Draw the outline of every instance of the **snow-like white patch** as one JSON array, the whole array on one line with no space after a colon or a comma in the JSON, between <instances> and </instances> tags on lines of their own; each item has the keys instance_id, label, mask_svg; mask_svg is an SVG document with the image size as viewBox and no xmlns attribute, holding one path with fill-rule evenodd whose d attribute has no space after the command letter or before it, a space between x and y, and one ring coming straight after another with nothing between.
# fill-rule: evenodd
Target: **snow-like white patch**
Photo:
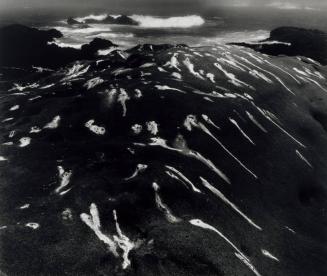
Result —
<instances>
[{"instance_id":1,"label":"snow-like white patch","mask_svg":"<svg viewBox=\"0 0 327 276\"><path fill-rule=\"evenodd\" d=\"M142 125L136 124L134 124L131 128L133 132L133 133L137 135L141 133L143 129Z\"/></svg>"},{"instance_id":2,"label":"snow-like white patch","mask_svg":"<svg viewBox=\"0 0 327 276\"><path fill-rule=\"evenodd\" d=\"M30 204L26 203L28 204L25 204L19 207L19 209L26 209L30 207Z\"/></svg>"},{"instance_id":3,"label":"snow-like white patch","mask_svg":"<svg viewBox=\"0 0 327 276\"><path fill-rule=\"evenodd\" d=\"M0 161L7 161L8 159L2 156L0 156Z\"/></svg>"},{"instance_id":4,"label":"snow-like white patch","mask_svg":"<svg viewBox=\"0 0 327 276\"><path fill-rule=\"evenodd\" d=\"M38 133L42 131L42 129L36 126L32 126L29 133Z\"/></svg>"},{"instance_id":5,"label":"snow-like white patch","mask_svg":"<svg viewBox=\"0 0 327 276\"><path fill-rule=\"evenodd\" d=\"M47 123L44 127L46 129L54 129L58 128L61 118L58 114L57 116L54 117L51 122Z\"/></svg>"},{"instance_id":6,"label":"snow-like white patch","mask_svg":"<svg viewBox=\"0 0 327 276\"><path fill-rule=\"evenodd\" d=\"M106 129L103 127L98 126L94 124L95 122L95 120L91 119L93 120L90 120L85 123L85 127L89 129L92 132L98 135L104 135L106 133Z\"/></svg>"},{"instance_id":7,"label":"snow-like white patch","mask_svg":"<svg viewBox=\"0 0 327 276\"><path fill-rule=\"evenodd\" d=\"M158 124L154 121L148 121L150 122L146 122L147 130L153 135L157 135L159 131Z\"/></svg>"},{"instance_id":8,"label":"snow-like white patch","mask_svg":"<svg viewBox=\"0 0 327 276\"><path fill-rule=\"evenodd\" d=\"M21 107L19 105L15 105L13 106L8 110L13 111L17 110Z\"/></svg>"},{"instance_id":9,"label":"snow-like white patch","mask_svg":"<svg viewBox=\"0 0 327 276\"><path fill-rule=\"evenodd\" d=\"M23 137L18 141L20 142L19 147L24 147L28 146L31 142L31 138L29 137Z\"/></svg>"},{"instance_id":10,"label":"snow-like white patch","mask_svg":"<svg viewBox=\"0 0 327 276\"><path fill-rule=\"evenodd\" d=\"M34 230L38 229L40 226L39 224L34 222L29 222L31 223L26 223L25 226L33 229Z\"/></svg>"}]
</instances>

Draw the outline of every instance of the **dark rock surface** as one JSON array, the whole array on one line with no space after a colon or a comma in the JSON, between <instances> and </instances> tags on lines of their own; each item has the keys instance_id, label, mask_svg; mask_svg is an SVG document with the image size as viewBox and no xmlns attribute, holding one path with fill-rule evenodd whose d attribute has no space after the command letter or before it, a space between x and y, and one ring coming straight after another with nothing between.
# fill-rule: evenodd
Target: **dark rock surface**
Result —
<instances>
[{"instance_id":1,"label":"dark rock surface","mask_svg":"<svg viewBox=\"0 0 327 276\"><path fill-rule=\"evenodd\" d=\"M321 31L317 30L309 30L300 28L292 27L281 27L272 31L269 39L262 41L263 42L275 41L287 43L290 43L290 45L280 44L263 44L233 43L236 45L245 46L256 50L262 53L273 55L303 56L314 59L318 61L324 65L327 65L327 34Z\"/></svg>"},{"instance_id":2,"label":"dark rock surface","mask_svg":"<svg viewBox=\"0 0 327 276\"><path fill-rule=\"evenodd\" d=\"M313 61L287 57L265 56L250 49L234 46L202 47L198 48L149 45L125 52L117 50L98 60L78 61L56 71L26 70L23 78L11 74L10 79L1 74L0 91L0 269L6 275L163 275L193 276L206 275L318 276L327 275L326 217L327 141L327 68Z\"/></svg>"},{"instance_id":3,"label":"dark rock surface","mask_svg":"<svg viewBox=\"0 0 327 276\"><path fill-rule=\"evenodd\" d=\"M33 66L40 66L54 69L68 64L73 61L87 59L94 59L98 50L105 49L116 45L107 40L96 38L88 44L82 46L81 50L67 47L62 48L54 44L48 44L54 41L54 39L62 37L62 34L58 31L54 29L45 31L20 25L11 25L0 29L0 66L24 67Z\"/></svg>"}]
</instances>

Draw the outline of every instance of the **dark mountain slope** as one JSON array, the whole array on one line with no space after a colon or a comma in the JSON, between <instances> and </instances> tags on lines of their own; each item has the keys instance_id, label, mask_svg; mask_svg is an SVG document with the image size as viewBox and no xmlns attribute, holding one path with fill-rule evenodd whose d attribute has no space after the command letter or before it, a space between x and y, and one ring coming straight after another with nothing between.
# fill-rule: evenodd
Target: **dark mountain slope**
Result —
<instances>
[{"instance_id":1,"label":"dark mountain slope","mask_svg":"<svg viewBox=\"0 0 327 276\"><path fill-rule=\"evenodd\" d=\"M148 45L137 47L128 52L115 51L101 60L77 62L57 71L38 76L35 72L21 80L1 82L0 139L0 176L1 212L0 233L2 253L0 260L1 271L9 275L258 275L316 276L327 275L326 250L327 108L326 67L289 57L269 57L245 48L226 46L196 48L168 46L158 47Z\"/></svg>"}]
</instances>

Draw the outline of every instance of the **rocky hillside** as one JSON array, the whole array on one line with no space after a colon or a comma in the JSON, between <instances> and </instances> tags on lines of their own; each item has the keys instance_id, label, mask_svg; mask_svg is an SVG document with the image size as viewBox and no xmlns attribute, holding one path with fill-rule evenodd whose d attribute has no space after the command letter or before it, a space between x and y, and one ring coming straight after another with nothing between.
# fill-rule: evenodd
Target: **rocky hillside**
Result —
<instances>
[{"instance_id":1,"label":"rocky hillside","mask_svg":"<svg viewBox=\"0 0 327 276\"><path fill-rule=\"evenodd\" d=\"M226 46L191 48L181 45L143 45L126 52L116 51L100 59L75 62L55 71L42 68L25 69L24 78L15 78L14 68L3 68L1 77L0 120L0 202L1 272L7 275L255 275L319 276L327 275L326 260L327 99L327 69L311 59L296 57L271 57L239 46Z\"/></svg>"}]
</instances>

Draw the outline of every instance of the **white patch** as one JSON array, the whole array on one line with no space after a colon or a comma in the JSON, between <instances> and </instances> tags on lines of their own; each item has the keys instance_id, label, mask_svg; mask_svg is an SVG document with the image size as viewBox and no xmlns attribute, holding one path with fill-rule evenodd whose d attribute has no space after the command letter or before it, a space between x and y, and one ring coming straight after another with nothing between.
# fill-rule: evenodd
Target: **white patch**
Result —
<instances>
[{"instance_id":1,"label":"white patch","mask_svg":"<svg viewBox=\"0 0 327 276\"><path fill-rule=\"evenodd\" d=\"M9 134L9 138L13 138L15 136L16 132L15 130L11 131Z\"/></svg>"},{"instance_id":2,"label":"white patch","mask_svg":"<svg viewBox=\"0 0 327 276\"><path fill-rule=\"evenodd\" d=\"M13 111L17 110L21 107L19 105L15 105L13 106L8 110Z\"/></svg>"},{"instance_id":3,"label":"white patch","mask_svg":"<svg viewBox=\"0 0 327 276\"><path fill-rule=\"evenodd\" d=\"M123 109L123 113L122 116L125 117L127 112L126 102L129 100L130 100L130 98L125 89L121 88L120 89L120 95L119 93L117 101L121 103Z\"/></svg>"},{"instance_id":4,"label":"white patch","mask_svg":"<svg viewBox=\"0 0 327 276\"><path fill-rule=\"evenodd\" d=\"M178 71L182 71L181 70L179 67L180 64L177 58L178 56L178 54L176 53L174 53L171 58L170 61L169 61L164 65L165 67L174 68L178 70Z\"/></svg>"},{"instance_id":5,"label":"white patch","mask_svg":"<svg viewBox=\"0 0 327 276\"><path fill-rule=\"evenodd\" d=\"M0 156L0 161L8 161L8 159L2 156Z\"/></svg>"},{"instance_id":6,"label":"white patch","mask_svg":"<svg viewBox=\"0 0 327 276\"><path fill-rule=\"evenodd\" d=\"M123 233L118 222L116 210L113 210L113 215L115 223L117 235L113 235L112 238L108 235L103 234L101 230L101 226L99 214L97 206L93 202L90 207L90 215L83 213L80 216L81 220L89 227L93 230L97 237L107 245L109 250L114 256L118 258L120 256L117 251L118 246L123 252L121 256L123 260L122 267L125 270L131 263L128 257L130 251L137 247L136 243L133 242L125 235Z\"/></svg>"},{"instance_id":7,"label":"white patch","mask_svg":"<svg viewBox=\"0 0 327 276\"><path fill-rule=\"evenodd\" d=\"M213 83L217 83L215 81L215 78L214 74L210 73L207 73L206 77Z\"/></svg>"},{"instance_id":8,"label":"white patch","mask_svg":"<svg viewBox=\"0 0 327 276\"><path fill-rule=\"evenodd\" d=\"M25 204L21 206L20 205L19 209L26 209L30 207L30 204Z\"/></svg>"},{"instance_id":9,"label":"white patch","mask_svg":"<svg viewBox=\"0 0 327 276\"><path fill-rule=\"evenodd\" d=\"M267 257L276 261L279 262L279 259L271 254L271 253L264 249L261 249L262 254Z\"/></svg>"},{"instance_id":10,"label":"white patch","mask_svg":"<svg viewBox=\"0 0 327 276\"><path fill-rule=\"evenodd\" d=\"M84 88L85 86L88 90L93 88L100 84L101 84L105 81L99 77L97 77L92 79L91 79L84 84Z\"/></svg>"},{"instance_id":11,"label":"white patch","mask_svg":"<svg viewBox=\"0 0 327 276\"><path fill-rule=\"evenodd\" d=\"M136 89L134 90L135 92L134 96L135 94L135 98L141 98L142 97L142 93L140 89Z\"/></svg>"},{"instance_id":12,"label":"white patch","mask_svg":"<svg viewBox=\"0 0 327 276\"><path fill-rule=\"evenodd\" d=\"M59 124L61 119L59 115L57 116L55 116L51 122L47 123L44 127L46 129L54 129L58 128Z\"/></svg>"},{"instance_id":13,"label":"white patch","mask_svg":"<svg viewBox=\"0 0 327 276\"><path fill-rule=\"evenodd\" d=\"M138 124L134 124L131 128L134 134L137 135L141 133L143 129L143 128L142 126Z\"/></svg>"},{"instance_id":14,"label":"white patch","mask_svg":"<svg viewBox=\"0 0 327 276\"><path fill-rule=\"evenodd\" d=\"M183 62L184 64L191 74L198 78L203 80L203 77L199 74L201 73L196 72L194 69L194 64L192 64L189 58L186 58Z\"/></svg>"},{"instance_id":15,"label":"white patch","mask_svg":"<svg viewBox=\"0 0 327 276\"><path fill-rule=\"evenodd\" d=\"M90 206L90 215L88 214L82 213L80 216L81 220L90 228L92 229L97 237L108 246L108 248L112 254L116 257L120 257L119 256L117 252L117 246L114 240L110 237L103 234L101 230L101 226L98 209L96 205L93 202Z\"/></svg>"},{"instance_id":16,"label":"white patch","mask_svg":"<svg viewBox=\"0 0 327 276\"><path fill-rule=\"evenodd\" d=\"M157 135L159 131L158 126L158 124L154 121L148 121L150 122L146 122L147 130L153 135Z\"/></svg>"},{"instance_id":17,"label":"white patch","mask_svg":"<svg viewBox=\"0 0 327 276\"><path fill-rule=\"evenodd\" d=\"M31 142L31 138L29 137L23 137L18 141L20 142L19 147L24 147L28 146Z\"/></svg>"},{"instance_id":18,"label":"white patch","mask_svg":"<svg viewBox=\"0 0 327 276\"><path fill-rule=\"evenodd\" d=\"M30 223L26 223L25 226L31 228L35 230L39 228L41 226L37 223L31 222Z\"/></svg>"},{"instance_id":19,"label":"white patch","mask_svg":"<svg viewBox=\"0 0 327 276\"><path fill-rule=\"evenodd\" d=\"M106 129L103 127L102 127L95 125L94 124L95 121L94 120L90 120L85 123L85 127L89 129L92 132L98 135L104 135L106 133Z\"/></svg>"},{"instance_id":20,"label":"white patch","mask_svg":"<svg viewBox=\"0 0 327 276\"><path fill-rule=\"evenodd\" d=\"M181 80L182 79L182 75L181 74L177 72L173 72L171 75L173 76L171 77Z\"/></svg>"},{"instance_id":21,"label":"white patch","mask_svg":"<svg viewBox=\"0 0 327 276\"><path fill-rule=\"evenodd\" d=\"M39 127L35 126L31 127L29 134L30 133L38 133L42 131Z\"/></svg>"},{"instance_id":22,"label":"white patch","mask_svg":"<svg viewBox=\"0 0 327 276\"><path fill-rule=\"evenodd\" d=\"M60 186L55 189L55 193L60 193L61 196L62 195L64 194L61 194L62 190L70 183L70 180L72 176L72 171L65 171L63 167L62 166L58 166L57 168L58 170L59 182L60 184L58 185Z\"/></svg>"}]
</instances>

